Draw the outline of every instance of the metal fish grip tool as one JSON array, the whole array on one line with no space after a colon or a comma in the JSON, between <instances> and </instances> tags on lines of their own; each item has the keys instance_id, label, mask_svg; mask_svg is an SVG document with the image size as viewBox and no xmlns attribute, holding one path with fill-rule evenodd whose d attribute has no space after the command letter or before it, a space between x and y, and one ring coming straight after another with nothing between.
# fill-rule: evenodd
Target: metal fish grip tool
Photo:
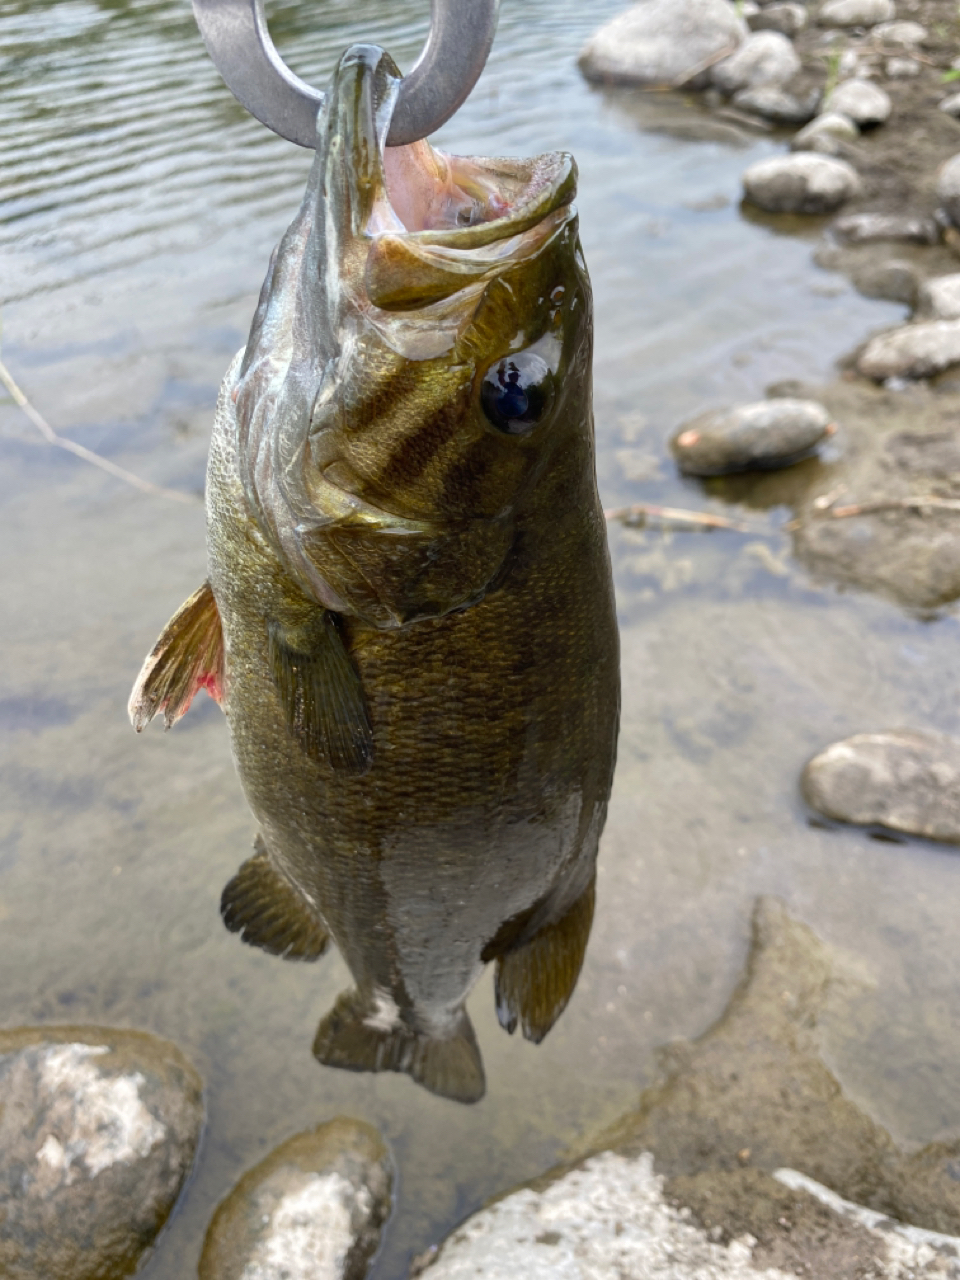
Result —
<instances>
[{"instance_id":1,"label":"metal fish grip tool","mask_svg":"<svg viewBox=\"0 0 960 1280\"><path fill-rule=\"evenodd\" d=\"M313 150L316 145L317 116L325 96L293 73L282 60L270 36L262 0L193 0L194 13L209 55L232 93L253 116L284 139ZM387 146L401 146L426 137L449 119L468 97L486 63L496 31L499 0L431 0L431 27L421 56L403 81L387 139Z\"/></svg>"}]
</instances>

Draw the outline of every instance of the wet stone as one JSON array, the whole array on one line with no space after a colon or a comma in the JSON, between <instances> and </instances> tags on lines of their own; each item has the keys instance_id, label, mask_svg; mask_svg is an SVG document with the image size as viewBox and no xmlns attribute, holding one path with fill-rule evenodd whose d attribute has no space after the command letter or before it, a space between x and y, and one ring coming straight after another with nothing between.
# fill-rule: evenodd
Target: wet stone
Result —
<instances>
[{"instance_id":1,"label":"wet stone","mask_svg":"<svg viewBox=\"0 0 960 1280\"><path fill-rule=\"evenodd\" d=\"M364 1280L391 1206L392 1170L389 1155L375 1128L355 1120L339 1118L282 1142L268 1157L246 1173L216 1211L207 1232L199 1269L200 1280Z\"/></svg>"},{"instance_id":2,"label":"wet stone","mask_svg":"<svg viewBox=\"0 0 960 1280\"><path fill-rule=\"evenodd\" d=\"M163 1226L192 1166L202 1124L202 1082L194 1069L174 1045L147 1034L96 1027L42 1027L0 1031L0 1274L7 1280L116 1280L133 1272Z\"/></svg>"},{"instance_id":3,"label":"wet stone","mask_svg":"<svg viewBox=\"0 0 960 1280\"><path fill-rule=\"evenodd\" d=\"M838 112L847 116L862 128L880 124L888 120L891 110L891 102L889 96L883 89L866 79L855 77L841 83L829 94L824 103L824 111Z\"/></svg>"},{"instance_id":4,"label":"wet stone","mask_svg":"<svg viewBox=\"0 0 960 1280\"><path fill-rule=\"evenodd\" d=\"M729 410L704 414L683 425L671 441L671 447L681 471L689 475L709 476L754 469L769 469L787 465L806 455L833 430L827 410L817 402L785 398L768 400L737 406Z\"/></svg>"},{"instance_id":5,"label":"wet stone","mask_svg":"<svg viewBox=\"0 0 960 1280\"><path fill-rule=\"evenodd\" d=\"M745 199L769 212L795 212L816 214L830 212L861 191L861 182L855 169L843 160L807 152L799 152L792 155L774 157L751 166L743 176Z\"/></svg>"},{"instance_id":6,"label":"wet stone","mask_svg":"<svg viewBox=\"0 0 960 1280\"><path fill-rule=\"evenodd\" d=\"M918 315L939 319L960 319L960 273L927 279L919 290L917 311Z\"/></svg>"},{"instance_id":7,"label":"wet stone","mask_svg":"<svg viewBox=\"0 0 960 1280\"><path fill-rule=\"evenodd\" d=\"M765 6L754 16L748 19L748 25L755 31L776 31L790 38L806 27L808 22L807 9L800 3L776 3Z\"/></svg>"},{"instance_id":8,"label":"wet stone","mask_svg":"<svg viewBox=\"0 0 960 1280\"><path fill-rule=\"evenodd\" d=\"M940 237L936 222L931 218L912 215L886 214L867 212L845 215L831 223L831 231L840 239L851 244L864 244L882 242L899 242L926 245L936 244Z\"/></svg>"},{"instance_id":9,"label":"wet stone","mask_svg":"<svg viewBox=\"0 0 960 1280\"><path fill-rule=\"evenodd\" d=\"M892 258L876 262L869 262L853 271L853 282L858 291L865 296L902 303L912 308L916 304L920 287L918 270L910 261Z\"/></svg>"},{"instance_id":10,"label":"wet stone","mask_svg":"<svg viewBox=\"0 0 960 1280\"><path fill-rule=\"evenodd\" d=\"M803 124L814 116L819 104L819 91L814 90L802 99L772 84L752 89L745 89L735 94L733 100L734 106L780 124L789 125Z\"/></svg>"},{"instance_id":11,"label":"wet stone","mask_svg":"<svg viewBox=\"0 0 960 1280\"><path fill-rule=\"evenodd\" d=\"M817 116L796 134L791 143L791 149L795 151L810 151L833 156L840 154L845 146L856 141L859 136L859 130L856 124L846 116L833 111Z\"/></svg>"},{"instance_id":12,"label":"wet stone","mask_svg":"<svg viewBox=\"0 0 960 1280\"><path fill-rule=\"evenodd\" d=\"M598 30L588 41L581 53L579 63L582 72L588 79L602 82L647 85L674 85L702 79L706 83L706 69L714 60L736 49L748 34L748 29L728 0L643 0L617 16Z\"/></svg>"},{"instance_id":13,"label":"wet stone","mask_svg":"<svg viewBox=\"0 0 960 1280\"><path fill-rule=\"evenodd\" d=\"M830 819L860 825L879 826L895 831L955 844L960 843L960 741L944 735L926 732L897 731L857 735L827 747L808 763L803 772L802 784L805 797L812 807Z\"/></svg>"},{"instance_id":14,"label":"wet stone","mask_svg":"<svg viewBox=\"0 0 960 1280\"><path fill-rule=\"evenodd\" d=\"M827 0L820 8L817 21L824 26L847 27L872 27L878 24L892 21L896 16L895 0Z\"/></svg>"},{"instance_id":15,"label":"wet stone","mask_svg":"<svg viewBox=\"0 0 960 1280\"><path fill-rule=\"evenodd\" d=\"M937 190L938 197L950 221L956 226L960 226L960 153L950 158L942 165L938 175Z\"/></svg>"},{"instance_id":16,"label":"wet stone","mask_svg":"<svg viewBox=\"0 0 960 1280\"><path fill-rule=\"evenodd\" d=\"M906 325L881 333L868 341L855 362L860 373L877 381L884 381L890 378L918 379L933 376L960 363L960 320L930 320Z\"/></svg>"},{"instance_id":17,"label":"wet stone","mask_svg":"<svg viewBox=\"0 0 960 1280\"><path fill-rule=\"evenodd\" d=\"M775 31L763 31L749 35L731 56L716 64L711 70L711 83L724 94L732 95L743 89L750 89L772 84L779 85L791 79L801 68L800 60L790 40L784 35Z\"/></svg>"}]
</instances>

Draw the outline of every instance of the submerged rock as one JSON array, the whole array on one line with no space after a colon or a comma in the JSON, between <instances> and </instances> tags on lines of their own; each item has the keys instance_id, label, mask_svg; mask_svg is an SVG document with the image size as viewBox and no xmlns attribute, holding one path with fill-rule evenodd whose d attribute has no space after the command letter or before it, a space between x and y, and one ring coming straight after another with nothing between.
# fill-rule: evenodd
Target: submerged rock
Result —
<instances>
[{"instance_id":1,"label":"submerged rock","mask_svg":"<svg viewBox=\"0 0 960 1280\"><path fill-rule=\"evenodd\" d=\"M808 453L833 430L827 410L817 402L785 398L768 400L737 406L728 410L704 414L683 425L671 441L671 448L682 472L697 476L710 476L752 469L769 469L787 465Z\"/></svg>"},{"instance_id":2,"label":"submerged rock","mask_svg":"<svg viewBox=\"0 0 960 1280\"><path fill-rule=\"evenodd\" d=\"M728 0L641 0L607 23L592 36L580 54L579 65L586 78L603 82L648 85L679 85L705 73L714 60L735 49L747 37L748 29Z\"/></svg>"},{"instance_id":3,"label":"submerged rock","mask_svg":"<svg viewBox=\"0 0 960 1280\"><path fill-rule=\"evenodd\" d=\"M881 124L888 119L891 111L891 101L888 94L870 80L857 77L842 82L834 88L824 101L824 110L844 114L862 128Z\"/></svg>"},{"instance_id":4,"label":"submerged rock","mask_svg":"<svg viewBox=\"0 0 960 1280\"><path fill-rule=\"evenodd\" d=\"M870 27L893 20L896 16L895 0L826 0L819 10L818 21L823 26L852 27L861 26Z\"/></svg>"},{"instance_id":5,"label":"submerged rock","mask_svg":"<svg viewBox=\"0 0 960 1280\"><path fill-rule=\"evenodd\" d=\"M802 776L803 794L812 807L830 819L861 825L881 826L895 831L951 843L960 843L960 741L937 733L896 731L883 733L863 734L832 744L807 763Z\"/></svg>"},{"instance_id":6,"label":"submerged rock","mask_svg":"<svg viewBox=\"0 0 960 1280\"><path fill-rule=\"evenodd\" d=\"M364 1280L391 1206L392 1170L388 1151L374 1128L358 1121L340 1118L288 1139L245 1175L216 1211L206 1235L199 1270L200 1280Z\"/></svg>"},{"instance_id":7,"label":"submerged rock","mask_svg":"<svg viewBox=\"0 0 960 1280\"><path fill-rule=\"evenodd\" d=\"M745 199L769 212L825 213L834 210L861 190L860 179L855 170L845 161L807 151L761 161L750 167L743 176Z\"/></svg>"},{"instance_id":8,"label":"submerged rock","mask_svg":"<svg viewBox=\"0 0 960 1280\"><path fill-rule=\"evenodd\" d=\"M934 220L920 215L906 215L865 212L841 216L831 224L831 230L839 238L849 243L863 244L881 242L899 242L929 245L937 243L939 239L939 231Z\"/></svg>"},{"instance_id":9,"label":"submerged rock","mask_svg":"<svg viewBox=\"0 0 960 1280\"><path fill-rule=\"evenodd\" d=\"M859 128L849 117L837 112L827 112L816 117L796 134L791 143L791 149L795 151L811 151L833 156L840 155L845 146L856 141L859 136Z\"/></svg>"},{"instance_id":10,"label":"submerged rock","mask_svg":"<svg viewBox=\"0 0 960 1280\"><path fill-rule=\"evenodd\" d=\"M751 89L744 89L735 94L733 100L734 106L780 124L789 125L803 124L815 115L820 99L819 91L815 89L802 99L774 85L766 85Z\"/></svg>"},{"instance_id":11,"label":"submerged rock","mask_svg":"<svg viewBox=\"0 0 960 1280\"><path fill-rule=\"evenodd\" d=\"M471 1216L415 1271L431 1280L513 1280L517 1276L575 1280L596 1276L656 1276L668 1280L788 1280L798 1275L833 1280L897 1280L955 1276L959 1243L954 1237L960 1224L960 1183L952 1176L959 1144L933 1144L910 1156L900 1151L886 1132L846 1096L820 1056L818 1025L835 972L828 950L774 898L758 900L747 969L721 1019L695 1043L674 1043L664 1054L670 1074L643 1094L638 1108L603 1138L604 1152L553 1172ZM928 1228L900 1227L884 1215Z\"/></svg>"},{"instance_id":12,"label":"submerged rock","mask_svg":"<svg viewBox=\"0 0 960 1280\"><path fill-rule=\"evenodd\" d=\"M712 84L723 93L732 95L742 89L749 89L772 84L779 85L791 79L801 69L801 62L790 40L784 35L774 31L765 31L748 35L735 53L715 65L710 72Z\"/></svg>"},{"instance_id":13,"label":"submerged rock","mask_svg":"<svg viewBox=\"0 0 960 1280\"><path fill-rule=\"evenodd\" d=\"M914 264L902 259L892 258L875 262L868 262L853 271L853 282L858 291L865 296L903 303L912 308L916 303L920 287L918 270Z\"/></svg>"},{"instance_id":14,"label":"submerged rock","mask_svg":"<svg viewBox=\"0 0 960 1280\"><path fill-rule=\"evenodd\" d=\"M960 272L929 279L920 287L917 308L919 315L945 320L960 319Z\"/></svg>"},{"instance_id":15,"label":"submerged rock","mask_svg":"<svg viewBox=\"0 0 960 1280\"><path fill-rule=\"evenodd\" d=\"M0 1031L0 1274L7 1280L110 1280L131 1274L165 1222L191 1168L202 1124L202 1088L199 1076L175 1045L146 1034L98 1027L42 1027Z\"/></svg>"},{"instance_id":16,"label":"submerged rock","mask_svg":"<svg viewBox=\"0 0 960 1280\"><path fill-rule=\"evenodd\" d=\"M952 366L960 364L960 320L931 320L905 325L879 334L867 342L857 360L857 368L865 376L881 382L889 378L917 379L933 376Z\"/></svg>"}]
</instances>

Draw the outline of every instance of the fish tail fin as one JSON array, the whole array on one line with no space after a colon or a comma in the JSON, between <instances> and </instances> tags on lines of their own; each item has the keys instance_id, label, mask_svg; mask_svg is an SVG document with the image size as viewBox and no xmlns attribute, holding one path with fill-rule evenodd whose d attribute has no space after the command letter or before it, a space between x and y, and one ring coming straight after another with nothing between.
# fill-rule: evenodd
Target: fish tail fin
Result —
<instances>
[{"instance_id":1,"label":"fish tail fin","mask_svg":"<svg viewBox=\"0 0 960 1280\"><path fill-rule=\"evenodd\" d=\"M378 1025L376 1012L358 990L341 993L332 1009L320 1023L313 1047L314 1056L324 1065L356 1071L402 1071L434 1094L463 1103L478 1102L485 1092L485 1078L481 1055L472 1024L466 1012L462 1011L454 1033L451 1037L436 1038L395 1023L389 1026Z\"/></svg>"},{"instance_id":2,"label":"fish tail fin","mask_svg":"<svg viewBox=\"0 0 960 1280\"><path fill-rule=\"evenodd\" d=\"M130 695L128 711L133 726L139 732L159 713L163 713L166 729L170 727L185 714L198 690L203 687L219 703L223 700L224 646L220 615L209 583L205 582L170 619L143 665Z\"/></svg>"},{"instance_id":3,"label":"fish tail fin","mask_svg":"<svg viewBox=\"0 0 960 1280\"><path fill-rule=\"evenodd\" d=\"M287 959L312 961L320 957L328 947L328 935L295 888L271 865L262 836L258 835L255 842L255 853L240 868L224 889L221 899L221 915L227 930L238 933L243 942Z\"/></svg>"},{"instance_id":4,"label":"fish tail fin","mask_svg":"<svg viewBox=\"0 0 960 1280\"><path fill-rule=\"evenodd\" d=\"M575 988L583 962L593 917L595 900L595 879L559 921L546 925L525 943L501 956L496 963L495 996L499 1023L512 1035L519 1021L524 1038L536 1043L541 1042L564 1010Z\"/></svg>"}]
</instances>

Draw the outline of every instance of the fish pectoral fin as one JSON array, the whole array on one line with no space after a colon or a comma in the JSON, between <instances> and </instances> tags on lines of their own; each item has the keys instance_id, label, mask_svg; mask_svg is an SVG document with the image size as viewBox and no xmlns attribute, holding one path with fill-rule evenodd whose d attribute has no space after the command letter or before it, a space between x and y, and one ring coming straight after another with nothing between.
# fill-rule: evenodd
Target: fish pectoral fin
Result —
<instances>
[{"instance_id":1,"label":"fish pectoral fin","mask_svg":"<svg viewBox=\"0 0 960 1280\"><path fill-rule=\"evenodd\" d=\"M271 668L290 730L306 754L345 772L362 773L369 767L372 757L372 731L361 681L346 650L333 614L324 610L306 636L300 628L295 636L289 636L278 622L269 623L269 648Z\"/></svg>"},{"instance_id":2,"label":"fish pectoral fin","mask_svg":"<svg viewBox=\"0 0 960 1280\"><path fill-rule=\"evenodd\" d=\"M498 958L495 979L495 993L497 1016L502 1027L512 1034L519 1022L524 1037L536 1044L542 1041L566 1006L575 988L583 962L592 922L595 899L595 879L559 921L544 926L528 941Z\"/></svg>"},{"instance_id":3,"label":"fish pectoral fin","mask_svg":"<svg viewBox=\"0 0 960 1280\"><path fill-rule=\"evenodd\" d=\"M168 622L152 651L145 661L132 690L128 705L128 711L132 724L138 732L158 714L163 712L165 727L169 728L185 714L198 690L203 688L220 704L223 695L224 647L220 615L209 583L205 582L180 608Z\"/></svg>"},{"instance_id":4,"label":"fish pectoral fin","mask_svg":"<svg viewBox=\"0 0 960 1280\"><path fill-rule=\"evenodd\" d=\"M378 1014L356 990L341 993L332 1009L320 1023L313 1047L314 1056L324 1065L355 1071L402 1071L436 1095L467 1104L479 1101L485 1093L485 1074L473 1026L464 1010L451 1037L435 1038L398 1024L388 1027L378 1024Z\"/></svg>"},{"instance_id":5,"label":"fish pectoral fin","mask_svg":"<svg viewBox=\"0 0 960 1280\"><path fill-rule=\"evenodd\" d=\"M271 864L262 837L258 835L255 844L256 853L246 861L226 886L222 894L220 908L223 921L228 930L239 934L243 942L287 959L310 961L318 959L328 947L329 936L300 894Z\"/></svg>"}]
</instances>

